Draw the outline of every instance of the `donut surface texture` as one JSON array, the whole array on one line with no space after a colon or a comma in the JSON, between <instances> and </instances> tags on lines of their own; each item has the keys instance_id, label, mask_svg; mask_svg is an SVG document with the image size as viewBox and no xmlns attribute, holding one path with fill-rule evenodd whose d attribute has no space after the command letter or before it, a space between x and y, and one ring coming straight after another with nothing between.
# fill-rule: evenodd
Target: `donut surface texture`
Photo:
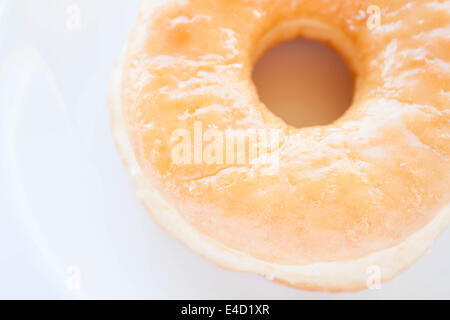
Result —
<instances>
[{"instance_id":1,"label":"donut surface texture","mask_svg":"<svg viewBox=\"0 0 450 320\"><path fill-rule=\"evenodd\" d=\"M112 81L110 96L113 134L121 154L135 182L137 194L156 221L166 230L190 248L224 268L261 274L294 287L312 290L347 291L365 289L370 268L379 268L382 281L390 280L417 259L450 222L450 1L260 0L180 0L176 1L144 1ZM331 44L346 60L356 76L354 100L348 111L336 121L326 126L294 128L272 114L260 100L252 79L252 69L258 58L268 49L276 44L297 37L307 37ZM174 163L173 152L179 142L172 134L181 128L195 136L195 125L200 123L204 131L211 128L238 136L245 130L273 130L280 133L275 147L265 152L264 156L277 158L277 170L268 170L267 165L257 161L243 163L211 162ZM379 24L371 25L370 7L379 9Z\"/></svg>"}]
</instances>

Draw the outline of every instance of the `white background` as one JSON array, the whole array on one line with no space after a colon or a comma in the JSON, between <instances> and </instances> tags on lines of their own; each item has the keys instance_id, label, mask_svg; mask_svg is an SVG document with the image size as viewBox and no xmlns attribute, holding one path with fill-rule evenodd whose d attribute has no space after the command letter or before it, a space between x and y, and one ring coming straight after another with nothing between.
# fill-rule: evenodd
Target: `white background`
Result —
<instances>
[{"instance_id":1,"label":"white background","mask_svg":"<svg viewBox=\"0 0 450 320\"><path fill-rule=\"evenodd\" d=\"M0 0L0 298L193 298L304 299L331 298L450 298L450 229L441 235L428 253L403 275L378 290L341 294L313 293L287 288L254 275L224 271L188 250L157 227L134 196L131 182L121 162L111 139L106 98L108 81L138 7L139 0Z\"/></svg>"}]
</instances>

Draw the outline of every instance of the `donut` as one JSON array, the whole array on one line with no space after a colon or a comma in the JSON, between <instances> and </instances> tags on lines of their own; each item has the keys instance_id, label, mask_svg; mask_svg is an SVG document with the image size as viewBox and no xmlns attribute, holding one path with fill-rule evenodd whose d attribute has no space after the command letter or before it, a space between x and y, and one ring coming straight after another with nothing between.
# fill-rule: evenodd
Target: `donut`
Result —
<instances>
[{"instance_id":1,"label":"donut","mask_svg":"<svg viewBox=\"0 0 450 320\"><path fill-rule=\"evenodd\" d=\"M225 269L259 274L295 288L335 292L361 290L368 287L373 276L382 282L392 279L421 256L450 221L450 1L316 0L167 0L143 2L111 82L109 97L113 135L120 153L134 181L137 195L156 222L169 233L194 251ZM276 116L261 102L252 79L253 65L273 45L299 37L318 40L331 46L343 57L355 75L354 99L347 112L331 124L300 128L292 127Z\"/></svg>"}]
</instances>

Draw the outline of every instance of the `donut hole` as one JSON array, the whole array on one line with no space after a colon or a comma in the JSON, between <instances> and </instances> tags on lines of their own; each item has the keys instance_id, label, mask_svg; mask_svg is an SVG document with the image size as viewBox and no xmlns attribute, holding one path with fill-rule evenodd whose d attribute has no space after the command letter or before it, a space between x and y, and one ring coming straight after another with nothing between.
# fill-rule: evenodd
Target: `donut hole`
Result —
<instances>
[{"instance_id":1,"label":"donut hole","mask_svg":"<svg viewBox=\"0 0 450 320\"><path fill-rule=\"evenodd\" d=\"M333 48L319 41L302 38L284 42L271 48L263 54L255 64L252 76L258 92L260 100L265 104L270 111L290 125L299 128L330 124L342 116L352 103L354 92L354 77L350 68L344 60Z\"/></svg>"}]
</instances>

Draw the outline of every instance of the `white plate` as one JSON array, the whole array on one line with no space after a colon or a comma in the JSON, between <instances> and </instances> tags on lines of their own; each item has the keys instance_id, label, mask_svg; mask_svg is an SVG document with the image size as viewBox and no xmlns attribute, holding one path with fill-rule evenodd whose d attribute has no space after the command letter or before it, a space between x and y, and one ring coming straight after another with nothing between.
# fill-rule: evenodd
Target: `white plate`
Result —
<instances>
[{"instance_id":1,"label":"white plate","mask_svg":"<svg viewBox=\"0 0 450 320\"><path fill-rule=\"evenodd\" d=\"M158 228L134 196L132 184L119 158L110 136L109 117L105 99L109 78L136 12L139 1L107 0L18 0L10 1L0 0L0 247L0 298L231 298L260 299L369 298L450 298L450 230L441 235L428 253L400 277L377 290L337 295L299 291L273 283L258 276L224 271L188 250Z\"/></svg>"}]
</instances>

